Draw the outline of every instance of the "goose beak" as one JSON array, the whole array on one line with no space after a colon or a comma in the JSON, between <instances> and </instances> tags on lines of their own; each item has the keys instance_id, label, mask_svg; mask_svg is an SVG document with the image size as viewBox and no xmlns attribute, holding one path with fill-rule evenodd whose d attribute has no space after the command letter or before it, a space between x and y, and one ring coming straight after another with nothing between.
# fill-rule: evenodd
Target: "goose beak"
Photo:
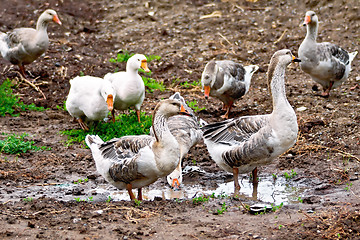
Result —
<instances>
[{"instance_id":1,"label":"goose beak","mask_svg":"<svg viewBox=\"0 0 360 240\"><path fill-rule=\"evenodd\" d=\"M147 66L147 61L146 60L142 60L141 63L141 68L146 72L150 72L149 68Z\"/></svg>"},{"instance_id":2,"label":"goose beak","mask_svg":"<svg viewBox=\"0 0 360 240\"><path fill-rule=\"evenodd\" d=\"M210 90L210 86L204 86L204 95L205 99L208 99L209 97Z\"/></svg>"},{"instance_id":3,"label":"goose beak","mask_svg":"<svg viewBox=\"0 0 360 240\"><path fill-rule=\"evenodd\" d=\"M185 109L183 105L181 105L180 114L185 115L192 117L192 114Z\"/></svg>"},{"instance_id":4,"label":"goose beak","mask_svg":"<svg viewBox=\"0 0 360 240\"><path fill-rule=\"evenodd\" d=\"M305 19L303 23L303 26L305 26L311 22L311 17L309 16L305 16Z\"/></svg>"},{"instance_id":5,"label":"goose beak","mask_svg":"<svg viewBox=\"0 0 360 240\"><path fill-rule=\"evenodd\" d=\"M292 62L301 62L301 59L297 58L294 56L292 58Z\"/></svg>"},{"instance_id":6,"label":"goose beak","mask_svg":"<svg viewBox=\"0 0 360 240\"><path fill-rule=\"evenodd\" d=\"M61 25L62 25L62 24L57 15L54 15L53 17L53 21L58 24Z\"/></svg>"},{"instance_id":7,"label":"goose beak","mask_svg":"<svg viewBox=\"0 0 360 240\"><path fill-rule=\"evenodd\" d=\"M172 187L174 191L179 191L180 189L180 184L177 178L174 178L172 183Z\"/></svg>"},{"instance_id":8,"label":"goose beak","mask_svg":"<svg viewBox=\"0 0 360 240\"><path fill-rule=\"evenodd\" d=\"M113 103L114 101L112 93L111 95L110 93L107 97L106 104L107 102L108 110L111 111L113 110Z\"/></svg>"}]
</instances>

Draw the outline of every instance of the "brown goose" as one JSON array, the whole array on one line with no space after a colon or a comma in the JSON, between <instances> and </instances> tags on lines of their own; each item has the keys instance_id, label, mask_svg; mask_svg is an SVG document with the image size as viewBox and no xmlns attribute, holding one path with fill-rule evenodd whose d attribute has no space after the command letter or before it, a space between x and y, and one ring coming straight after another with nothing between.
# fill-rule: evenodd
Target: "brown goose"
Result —
<instances>
[{"instance_id":1,"label":"brown goose","mask_svg":"<svg viewBox=\"0 0 360 240\"><path fill-rule=\"evenodd\" d=\"M311 76L314 81L322 85L324 90L321 96L328 97L331 89L333 89L339 86L347 79L351 69L351 63L357 54L357 51L350 53L338 46L328 42L316 43L318 28L318 18L314 11L307 11L305 17L304 24L307 28L307 33L305 38L299 48L298 54L301 61L300 66L303 71Z\"/></svg>"},{"instance_id":2,"label":"brown goose","mask_svg":"<svg viewBox=\"0 0 360 240\"><path fill-rule=\"evenodd\" d=\"M160 102L156 107L154 111L152 129L153 127L154 137L148 135L128 136L113 139L107 142L103 142L98 136L92 135L87 135L85 140L91 151L96 164L97 171L111 184L120 189L127 189L131 200L136 199L131 188L138 188L138 200L142 200L142 193L141 188L155 182L158 178L165 177L175 169L179 162L180 156L180 150L179 145L175 138L171 133L167 124L168 118L177 114L189 114L179 101L168 99Z\"/></svg>"},{"instance_id":3,"label":"brown goose","mask_svg":"<svg viewBox=\"0 0 360 240\"><path fill-rule=\"evenodd\" d=\"M223 169L234 174L234 185L236 194L240 191L240 187L238 180L238 174L253 171L253 183L257 183L256 168L262 165L268 164L274 159L292 147L296 141L298 130L297 119L294 111L286 97L284 79L286 67L292 62L300 62L292 55L290 50L285 49L275 52L271 59L268 74L273 102L273 113L265 115L244 116L239 118L226 120L225 121L211 124L202 127L205 143L212 159Z\"/></svg>"},{"instance_id":4,"label":"brown goose","mask_svg":"<svg viewBox=\"0 0 360 240\"><path fill-rule=\"evenodd\" d=\"M2 57L10 62L15 65L18 65L22 76L26 78L25 70L24 65L31 63L43 54L47 49L49 45L49 41L47 33L48 24L53 21L61 26L61 22L59 19L57 14L55 10L48 9L41 14L37 22L36 29L30 28L18 28L11 31L7 33L0 32L0 50Z\"/></svg>"}]
</instances>

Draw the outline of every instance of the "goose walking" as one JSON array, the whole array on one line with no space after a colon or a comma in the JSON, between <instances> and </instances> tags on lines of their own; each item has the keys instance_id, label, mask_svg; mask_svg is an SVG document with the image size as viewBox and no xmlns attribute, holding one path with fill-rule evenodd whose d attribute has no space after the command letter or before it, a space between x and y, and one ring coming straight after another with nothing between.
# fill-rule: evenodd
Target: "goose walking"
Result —
<instances>
[{"instance_id":1,"label":"goose walking","mask_svg":"<svg viewBox=\"0 0 360 240\"><path fill-rule=\"evenodd\" d=\"M30 28L17 28L7 33L0 32L0 50L2 57L11 63L19 66L20 72L23 77L26 78L25 68L24 65L30 64L44 53L48 48L49 44L49 40L48 36L47 31L48 24L53 21L61 26L61 23L55 10L47 9L39 17L37 22L36 29Z\"/></svg>"},{"instance_id":2,"label":"goose walking","mask_svg":"<svg viewBox=\"0 0 360 240\"><path fill-rule=\"evenodd\" d=\"M162 101L154 108L152 129L153 127L154 137L148 135L128 136L113 139L107 142L103 142L98 136L91 135L87 135L85 140L91 151L96 164L97 171L111 184L119 189L127 189L131 200L136 199L131 189L138 188L138 200L142 200L142 187L146 186L154 182L159 178L167 176L170 173L177 167L180 157L180 148L177 141L170 131L167 122L170 117L179 114L189 114L179 101L168 99Z\"/></svg>"},{"instance_id":3,"label":"goose walking","mask_svg":"<svg viewBox=\"0 0 360 240\"><path fill-rule=\"evenodd\" d=\"M174 99L180 101L184 108L193 116L183 115L177 115L173 116L168 119L168 123L169 129L171 133L175 138L179 144L180 150L180 158L179 163L174 171L167 176L167 181L170 186L175 190L179 189L182 183L182 159L186 156L190 149L202 140L202 132L200 128L199 123L197 119L194 114L193 110L187 105L184 98L177 92L168 99ZM150 134L153 134L152 130Z\"/></svg>"},{"instance_id":4,"label":"goose walking","mask_svg":"<svg viewBox=\"0 0 360 240\"><path fill-rule=\"evenodd\" d=\"M70 81L71 86L66 102L66 108L70 115L74 117L78 122L83 130L88 131L89 129L86 123L92 121L98 121L102 120L108 116L109 111L112 111L114 99L116 96L115 90L110 82L101 78L89 76L82 76L80 77L76 77Z\"/></svg>"},{"instance_id":5,"label":"goose walking","mask_svg":"<svg viewBox=\"0 0 360 240\"><path fill-rule=\"evenodd\" d=\"M322 86L324 90L321 96L328 97L330 94L330 90L339 86L347 79L351 69L351 64L357 53L357 51L350 53L338 46L327 42L317 43L318 23L318 18L314 11L307 11L303 25L307 27L307 33L305 38L299 48L298 54L301 61L300 66L303 71L311 76L311 78Z\"/></svg>"},{"instance_id":6,"label":"goose walking","mask_svg":"<svg viewBox=\"0 0 360 240\"><path fill-rule=\"evenodd\" d=\"M141 54L136 54L128 59L126 67L126 72L108 73L103 78L109 80L113 85L116 90L116 96L114 104L114 108L112 112L112 118L115 123L115 109L120 110L125 110L130 107L134 106L137 114L138 122L140 122L140 109L145 97L145 86L143 81L141 77L138 73L138 69L141 68L147 72L151 71L147 68L147 60L145 56Z\"/></svg>"},{"instance_id":7,"label":"goose walking","mask_svg":"<svg viewBox=\"0 0 360 240\"><path fill-rule=\"evenodd\" d=\"M226 110L226 112L222 117L228 120L230 111L233 105L234 101L240 98L248 92L250 86L252 75L260 68L256 65L251 65L243 67L241 64L228 60L218 61L213 60L206 64L205 68L202 74L201 80L202 86L204 90L204 95L206 99L210 96L215 97L219 99L223 102L223 110Z\"/></svg>"},{"instance_id":8,"label":"goose walking","mask_svg":"<svg viewBox=\"0 0 360 240\"><path fill-rule=\"evenodd\" d=\"M272 114L262 115L244 116L239 118L227 120L207 125L202 127L205 143L212 158L220 167L226 171L234 173L234 185L236 194L240 191L240 187L238 180L238 174L253 171L253 184L257 183L257 167L263 165L268 164L274 159L286 151L295 144L297 137L298 130L297 119L294 111L286 97L284 80L286 67L292 62L300 62L292 54L290 50L285 49L275 52L271 59L267 75L270 86L273 102L273 110Z\"/></svg>"}]
</instances>

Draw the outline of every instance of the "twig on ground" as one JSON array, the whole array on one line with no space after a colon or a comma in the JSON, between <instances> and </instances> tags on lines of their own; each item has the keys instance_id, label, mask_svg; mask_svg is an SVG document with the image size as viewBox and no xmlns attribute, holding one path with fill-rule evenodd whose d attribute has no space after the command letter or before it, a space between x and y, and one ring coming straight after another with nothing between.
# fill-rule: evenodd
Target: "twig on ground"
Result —
<instances>
[{"instance_id":1,"label":"twig on ground","mask_svg":"<svg viewBox=\"0 0 360 240\"><path fill-rule=\"evenodd\" d=\"M41 89L36 86L36 85L25 78L20 74L21 80L22 80L30 86L34 88L35 90L41 93L44 99L46 99L46 97L42 91L41 90ZM34 79L34 80L35 81L37 78Z\"/></svg>"},{"instance_id":2,"label":"twig on ground","mask_svg":"<svg viewBox=\"0 0 360 240\"><path fill-rule=\"evenodd\" d=\"M281 41L287 31L287 29L285 29L283 33L282 32L281 36L273 43L276 44Z\"/></svg>"}]
</instances>

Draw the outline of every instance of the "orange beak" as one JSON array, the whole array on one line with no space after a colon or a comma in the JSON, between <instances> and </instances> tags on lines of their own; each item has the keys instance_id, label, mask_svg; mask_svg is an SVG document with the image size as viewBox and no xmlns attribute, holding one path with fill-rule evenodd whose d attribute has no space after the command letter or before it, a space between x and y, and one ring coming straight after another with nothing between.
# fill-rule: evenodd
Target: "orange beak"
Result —
<instances>
[{"instance_id":1,"label":"orange beak","mask_svg":"<svg viewBox=\"0 0 360 240\"><path fill-rule=\"evenodd\" d=\"M311 22L311 17L307 15L306 17L305 15L305 19L303 25L304 26L305 26Z\"/></svg>"},{"instance_id":2,"label":"orange beak","mask_svg":"<svg viewBox=\"0 0 360 240\"><path fill-rule=\"evenodd\" d=\"M173 190L177 191L180 190L180 186L179 182L177 178L174 178L172 184L172 186Z\"/></svg>"},{"instance_id":3,"label":"orange beak","mask_svg":"<svg viewBox=\"0 0 360 240\"><path fill-rule=\"evenodd\" d=\"M113 110L113 104L114 98L113 100L113 95L109 94L107 97L106 104L107 102L108 110L111 111Z\"/></svg>"},{"instance_id":4,"label":"orange beak","mask_svg":"<svg viewBox=\"0 0 360 240\"><path fill-rule=\"evenodd\" d=\"M147 61L146 60L142 60L141 63L141 68L146 72L150 72L149 68L147 66Z\"/></svg>"},{"instance_id":5,"label":"orange beak","mask_svg":"<svg viewBox=\"0 0 360 240\"><path fill-rule=\"evenodd\" d=\"M210 86L204 86L204 95L206 99L209 97L210 90Z\"/></svg>"},{"instance_id":6,"label":"orange beak","mask_svg":"<svg viewBox=\"0 0 360 240\"><path fill-rule=\"evenodd\" d=\"M61 25L62 25L62 24L57 15L54 15L53 17L53 21L58 24Z\"/></svg>"},{"instance_id":7,"label":"orange beak","mask_svg":"<svg viewBox=\"0 0 360 240\"><path fill-rule=\"evenodd\" d=\"M181 105L180 114L190 116L192 116L192 114L191 114L185 109L183 105Z\"/></svg>"}]
</instances>

